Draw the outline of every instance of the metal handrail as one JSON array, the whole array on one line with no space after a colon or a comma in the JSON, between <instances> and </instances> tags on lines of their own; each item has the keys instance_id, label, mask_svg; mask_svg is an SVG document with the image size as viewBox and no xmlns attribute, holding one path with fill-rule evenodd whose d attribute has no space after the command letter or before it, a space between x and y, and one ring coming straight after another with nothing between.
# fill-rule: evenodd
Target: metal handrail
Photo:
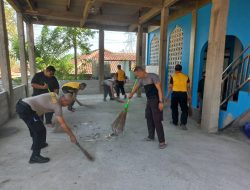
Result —
<instances>
[{"instance_id":1,"label":"metal handrail","mask_svg":"<svg viewBox=\"0 0 250 190\"><path fill-rule=\"evenodd\" d=\"M233 66L235 62L239 60L244 53L250 48L250 43L240 54L237 58L233 60L231 64L223 71L222 76L229 70L229 68Z\"/></svg>"},{"instance_id":2,"label":"metal handrail","mask_svg":"<svg viewBox=\"0 0 250 190\"><path fill-rule=\"evenodd\" d=\"M240 59L244 53L248 52L246 51L250 48L250 44L248 47L244 49L241 53L225 70L222 75L221 92L221 106L225 104L232 97L250 81L250 72L249 74L250 66L250 53L248 54L241 60Z\"/></svg>"},{"instance_id":3,"label":"metal handrail","mask_svg":"<svg viewBox=\"0 0 250 190\"><path fill-rule=\"evenodd\" d=\"M238 91L249 82L250 82L250 77L238 87L234 89L230 95L226 98L224 98L226 99L222 101L220 105L222 106L224 104Z\"/></svg>"}]
</instances>

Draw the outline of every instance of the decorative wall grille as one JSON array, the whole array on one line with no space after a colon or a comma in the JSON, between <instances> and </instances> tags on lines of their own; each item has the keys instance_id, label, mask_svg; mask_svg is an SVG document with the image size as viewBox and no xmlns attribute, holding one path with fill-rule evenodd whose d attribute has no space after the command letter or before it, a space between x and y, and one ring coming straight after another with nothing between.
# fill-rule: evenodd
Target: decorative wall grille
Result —
<instances>
[{"instance_id":1,"label":"decorative wall grille","mask_svg":"<svg viewBox=\"0 0 250 190\"><path fill-rule=\"evenodd\" d=\"M175 65L180 64L182 64L182 56L183 42L184 34L182 29L180 26L176 26L174 30L173 31L170 36L169 52L169 56L168 73L168 81L170 81L170 77L173 75L174 71Z\"/></svg>"},{"instance_id":2,"label":"decorative wall grille","mask_svg":"<svg viewBox=\"0 0 250 190\"><path fill-rule=\"evenodd\" d=\"M159 40L157 36L158 35L154 35L154 36L151 43L150 56L150 65L159 65Z\"/></svg>"}]
</instances>

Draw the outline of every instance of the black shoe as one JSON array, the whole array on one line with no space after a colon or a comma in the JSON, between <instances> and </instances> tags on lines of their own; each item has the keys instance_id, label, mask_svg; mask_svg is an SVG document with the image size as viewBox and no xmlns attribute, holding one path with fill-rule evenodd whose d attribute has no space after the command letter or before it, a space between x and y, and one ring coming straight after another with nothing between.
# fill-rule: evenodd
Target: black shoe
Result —
<instances>
[{"instance_id":1,"label":"black shoe","mask_svg":"<svg viewBox=\"0 0 250 190\"><path fill-rule=\"evenodd\" d=\"M48 143L46 141L41 147L41 149L47 147L48 147ZM33 146L31 146L31 150L33 150Z\"/></svg>"},{"instance_id":2,"label":"black shoe","mask_svg":"<svg viewBox=\"0 0 250 190\"><path fill-rule=\"evenodd\" d=\"M111 101L116 99L114 98L110 98Z\"/></svg>"},{"instance_id":3,"label":"black shoe","mask_svg":"<svg viewBox=\"0 0 250 190\"><path fill-rule=\"evenodd\" d=\"M154 138L145 137L144 140L145 141L154 141Z\"/></svg>"},{"instance_id":4,"label":"black shoe","mask_svg":"<svg viewBox=\"0 0 250 190\"><path fill-rule=\"evenodd\" d=\"M175 123L172 121L170 121L170 125L171 124L175 126L178 126L178 122L176 123Z\"/></svg>"},{"instance_id":5,"label":"black shoe","mask_svg":"<svg viewBox=\"0 0 250 190\"><path fill-rule=\"evenodd\" d=\"M32 155L29 161L30 164L37 163L46 163L50 161L50 159L42 156L40 155Z\"/></svg>"}]
</instances>

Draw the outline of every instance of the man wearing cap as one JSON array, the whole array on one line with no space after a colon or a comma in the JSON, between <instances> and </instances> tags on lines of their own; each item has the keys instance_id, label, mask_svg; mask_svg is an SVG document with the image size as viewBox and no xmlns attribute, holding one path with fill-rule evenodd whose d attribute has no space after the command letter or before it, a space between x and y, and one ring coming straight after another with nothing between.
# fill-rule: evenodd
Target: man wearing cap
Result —
<instances>
[{"instance_id":1,"label":"man wearing cap","mask_svg":"<svg viewBox=\"0 0 250 190\"><path fill-rule=\"evenodd\" d=\"M21 100L21 99L17 102L16 107L16 111L21 119L24 121L29 129L33 141L32 148L33 152L30 158L29 163L46 163L51 159L41 156L40 153L41 149L47 146L46 139L46 130L44 125L41 120L40 116L45 113L54 112L57 119L60 125L63 129L69 136L72 143L76 143L76 137L68 126L63 117L62 112L62 108L71 104L73 100L73 96L70 94L65 94L59 98L56 93L46 93L41 95L25 98Z\"/></svg>"},{"instance_id":2,"label":"man wearing cap","mask_svg":"<svg viewBox=\"0 0 250 190\"><path fill-rule=\"evenodd\" d=\"M72 111L73 113L75 110L73 107L73 106L76 100L76 102L80 105L84 105L76 98L79 90L83 90L85 89L87 85L86 83L72 82L67 82L69 83L65 83L62 87L63 94L64 93L70 93L75 97L75 101L73 101L71 105L68 106L68 110Z\"/></svg>"},{"instance_id":3,"label":"man wearing cap","mask_svg":"<svg viewBox=\"0 0 250 190\"><path fill-rule=\"evenodd\" d=\"M173 76L171 76L171 77L168 89L168 94L166 99L170 99L169 98L172 91L171 102L172 116L173 124L177 126L178 124L179 117L178 110L178 105L180 105L182 113L181 114L181 121L180 125L182 130L187 130L186 123L187 125L188 109L187 100L191 100L190 89L190 81L188 76L182 73L182 66L178 63L175 67L175 72Z\"/></svg>"}]
</instances>

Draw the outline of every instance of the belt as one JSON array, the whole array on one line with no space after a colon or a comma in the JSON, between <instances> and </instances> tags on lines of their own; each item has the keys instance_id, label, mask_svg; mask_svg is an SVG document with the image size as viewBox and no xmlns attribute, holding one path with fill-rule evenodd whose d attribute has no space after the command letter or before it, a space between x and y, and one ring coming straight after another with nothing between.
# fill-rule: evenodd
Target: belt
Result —
<instances>
[{"instance_id":1,"label":"belt","mask_svg":"<svg viewBox=\"0 0 250 190\"><path fill-rule=\"evenodd\" d=\"M19 99L18 103L22 105L31 109L31 106L29 104L25 102L21 99Z\"/></svg>"},{"instance_id":2,"label":"belt","mask_svg":"<svg viewBox=\"0 0 250 190\"><path fill-rule=\"evenodd\" d=\"M187 91L173 91L173 93L187 93Z\"/></svg>"}]
</instances>

